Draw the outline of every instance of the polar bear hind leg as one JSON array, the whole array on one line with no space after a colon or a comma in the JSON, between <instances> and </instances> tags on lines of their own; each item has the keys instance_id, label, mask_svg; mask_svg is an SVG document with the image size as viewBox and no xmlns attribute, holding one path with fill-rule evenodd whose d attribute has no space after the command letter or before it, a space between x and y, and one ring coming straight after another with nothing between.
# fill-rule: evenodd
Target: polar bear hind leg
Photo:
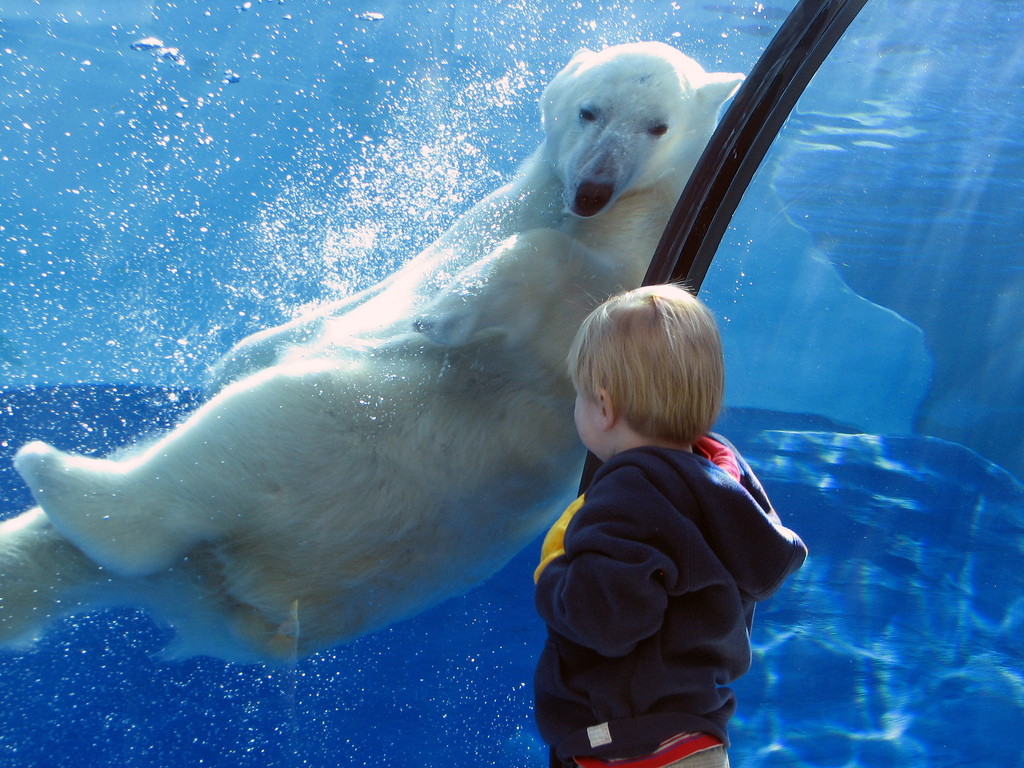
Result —
<instances>
[{"instance_id":1,"label":"polar bear hind leg","mask_svg":"<svg viewBox=\"0 0 1024 768\"><path fill-rule=\"evenodd\" d=\"M28 484L33 495L57 530L96 563L121 576L143 576L166 567L185 554L194 542L193 537L181 537L177 531L166 525L160 514L154 514L144 508L146 501L131 477L132 464L66 454L42 442L32 442L20 449L14 459L15 467Z\"/></svg>"}]
</instances>

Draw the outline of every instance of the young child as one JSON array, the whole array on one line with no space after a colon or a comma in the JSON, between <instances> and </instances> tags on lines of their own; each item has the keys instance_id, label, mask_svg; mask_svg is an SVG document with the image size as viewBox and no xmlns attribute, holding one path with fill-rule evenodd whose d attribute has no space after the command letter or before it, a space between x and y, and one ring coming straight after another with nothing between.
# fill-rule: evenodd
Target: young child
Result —
<instances>
[{"instance_id":1,"label":"young child","mask_svg":"<svg viewBox=\"0 0 1024 768\"><path fill-rule=\"evenodd\" d=\"M807 551L799 537L782 525L751 469L729 442L708 433L718 415L725 385L721 342L714 319L701 302L681 288L663 284L616 295L593 312L580 329L569 356L570 373L577 393L575 420L582 442L604 463L588 487L547 534L536 574L536 607L548 627L548 638L535 674L535 708L540 734L551 747L553 766L640 768L729 766L727 722L736 710L735 695L726 685L748 671L751 656L749 636L755 603L772 595L803 562Z\"/></svg>"}]
</instances>

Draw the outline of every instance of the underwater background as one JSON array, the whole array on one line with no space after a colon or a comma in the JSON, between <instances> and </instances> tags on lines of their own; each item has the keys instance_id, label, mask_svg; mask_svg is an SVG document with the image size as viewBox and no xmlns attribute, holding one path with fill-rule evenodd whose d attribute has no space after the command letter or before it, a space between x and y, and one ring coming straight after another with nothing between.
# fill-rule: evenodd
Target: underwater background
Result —
<instances>
[{"instance_id":1,"label":"underwater background","mask_svg":"<svg viewBox=\"0 0 1024 768\"><path fill-rule=\"evenodd\" d=\"M1007 0L870 0L797 105L741 204L701 292L721 319L728 364L727 409L719 426L752 463L782 517L811 547L809 563L756 615L754 668L739 683L731 759L736 766L1024 766L1024 399L1024 8ZM466 208L509 177L541 139L536 103L542 87L578 48L650 39L672 43L710 70L748 72L793 4L678 2L446 3L254 1L245 3L0 0L0 515L13 516L31 504L9 458L28 439L99 455L170 426L202 400L205 367L239 338L377 281L427 244ZM139 612L111 610L66 620L30 648L0 651L0 766L97 766L546 765L546 753L532 725L532 671L544 634L531 602L537 544L475 590L384 631L279 668L159 657L171 634Z\"/></svg>"}]
</instances>

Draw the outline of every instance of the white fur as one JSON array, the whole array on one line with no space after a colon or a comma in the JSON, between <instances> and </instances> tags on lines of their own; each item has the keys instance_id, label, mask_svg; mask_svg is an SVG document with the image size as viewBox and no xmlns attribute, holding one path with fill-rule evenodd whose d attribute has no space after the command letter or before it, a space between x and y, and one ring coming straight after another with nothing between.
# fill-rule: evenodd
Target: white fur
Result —
<instances>
[{"instance_id":1,"label":"white fur","mask_svg":"<svg viewBox=\"0 0 1024 768\"><path fill-rule=\"evenodd\" d=\"M542 103L546 140L512 183L482 200L426 251L378 286L305 319L259 334L237 345L214 370L216 395L169 435L135 454L117 461L69 455L39 442L24 446L14 460L40 507L0 527L0 639L11 642L38 632L43 622L62 613L118 603L142 604L179 628L179 651L243 659L284 658L331 646L415 613L489 576L549 523L555 505L575 483L581 454L571 416L573 394L563 368L570 339L587 311L613 291L638 284L683 184L712 130L720 106L736 88L741 75L709 75L687 57L660 43L579 52L545 90Z\"/></svg>"}]
</instances>

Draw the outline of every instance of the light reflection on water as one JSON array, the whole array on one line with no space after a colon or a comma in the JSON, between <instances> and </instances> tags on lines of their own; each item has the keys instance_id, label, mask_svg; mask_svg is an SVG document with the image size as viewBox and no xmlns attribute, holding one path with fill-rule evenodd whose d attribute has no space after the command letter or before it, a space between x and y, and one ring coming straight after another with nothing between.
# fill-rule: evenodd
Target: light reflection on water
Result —
<instances>
[{"instance_id":1,"label":"light reflection on water","mask_svg":"<svg viewBox=\"0 0 1024 768\"><path fill-rule=\"evenodd\" d=\"M757 742L767 730L775 747L760 751L752 765L1017 765L1022 749L1003 729L1011 722L1024 722L1023 644L1019 641L1024 594L1020 565L1024 551L1024 487L1012 476L962 447L930 438L898 438L802 431L761 431L744 448L782 515L807 541L812 552L807 565L759 617L768 639L756 632L754 680L744 680L738 688L764 692L756 714L748 715L741 692L741 741ZM972 735L973 744L949 737L952 730ZM818 480L823 472L833 479L825 489Z\"/></svg>"}]
</instances>

